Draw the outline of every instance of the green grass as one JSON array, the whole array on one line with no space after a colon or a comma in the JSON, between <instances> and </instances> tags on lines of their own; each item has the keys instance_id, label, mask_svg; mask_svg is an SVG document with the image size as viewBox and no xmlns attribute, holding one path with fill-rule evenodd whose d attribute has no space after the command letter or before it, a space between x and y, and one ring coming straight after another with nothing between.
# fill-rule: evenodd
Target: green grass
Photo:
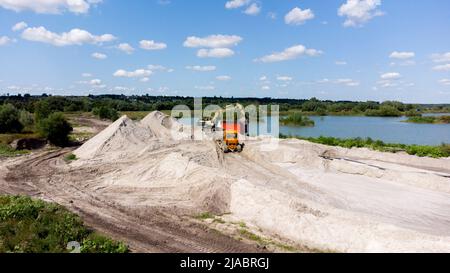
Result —
<instances>
[{"instance_id":1,"label":"green grass","mask_svg":"<svg viewBox=\"0 0 450 273\"><path fill-rule=\"evenodd\" d=\"M443 144L440 146L409 145L401 144L393 144L385 143L382 141L376 141L369 138L365 139L361 138L345 139L336 138L332 137L322 137L316 138L312 138L292 137L294 138L300 139L323 145L343 147L346 148L367 148L383 152L390 152L394 153L404 151L411 155L415 155L421 157L428 157L437 158L450 157L450 144ZM281 135L280 138L292 138L291 136Z\"/></svg>"},{"instance_id":2,"label":"green grass","mask_svg":"<svg viewBox=\"0 0 450 273\"><path fill-rule=\"evenodd\" d=\"M69 162L77 160L77 159L76 155L75 155L71 153L67 155L64 157L64 160L67 162Z\"/></svg>"},{"instance_id":3,"label":"green grass","mask_svg":"<svg viewBox=\"0 0 450 273\"><path fill-rule=\"evenodd\" d=\"M67 249L67 243L75 241L80 243L82 253L124 253L129 252L128 247L121 242L117 242L95 233L91 230L84 226L82 220L76 215L68 211L61 206L21 196L0 196L0 253L66 253L71 251Z\"/></svg>"},{"instance_id":4,"label":"green grass","mask_svg":"<svg viewBox=\"0 0 450 273\"><path fill-rule=\"evenodd\" d=\"M15 157L17 156L29 154L29 151L27 150L16 150L12 149L9 145L1 144L0 145L0 157Z\"/></svg>"},{"instance_id":5,"label":"green grass","mask_svg":"<svg viewBox=\"0 0 450 273\"><path fill-rule=\"evenodd\" d=\"M203 212L205 213L202 213L196 216L195 218L201 220L214 219L215 217L212 213L208 212Z\"/></svg>"},{"instance_id":6,"label":"green grass","mask_svg":"<svg viewBox=\"0 0 450 273\"><path fill-rule=\"evenodd\" d=\"M260 244L265 244L266 242L263 238L251 232L246 229L240 229L239 232L240 235L252 241L254 241Z\"/></svg>"}]
</instances>

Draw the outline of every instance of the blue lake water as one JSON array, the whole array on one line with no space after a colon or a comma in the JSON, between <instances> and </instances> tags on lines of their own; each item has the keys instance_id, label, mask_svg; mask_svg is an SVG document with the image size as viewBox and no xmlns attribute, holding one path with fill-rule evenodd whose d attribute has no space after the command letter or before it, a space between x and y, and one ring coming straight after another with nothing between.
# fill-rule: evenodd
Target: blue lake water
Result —
<instances>
[{"instance_id":1,"label":"blue lake water","mask_svg":"<svg viewBox=\"0 0 450 273\"><path fill-rule=\"evenodd\" d=\"M407 118L403 117L392 118L380 117L341 116L332 116L318 117L309 117L315 121L315 127L280 126L280 133L291 136L312 137L318 137L323 136L343 138L354 138L358 137L367 138L369 137L375 140L381 140L388 143L417 144L420 145L439 145L443 143L450 143L450 125L446 124L418 124L401 122ZM183 123L188 124L189 120L182 120ZM270 119L266 122L270 125Z\"/></svg>"}]
</instances>

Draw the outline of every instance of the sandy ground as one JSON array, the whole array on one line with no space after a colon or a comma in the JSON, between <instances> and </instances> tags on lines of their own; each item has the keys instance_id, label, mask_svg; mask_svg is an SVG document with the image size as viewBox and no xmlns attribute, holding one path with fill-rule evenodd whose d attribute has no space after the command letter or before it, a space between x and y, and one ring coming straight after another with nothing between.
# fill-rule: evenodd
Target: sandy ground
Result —
<instances>
[{"instance_id":1,"label":"sandy ground","mask_svg":"<svg viewBox=\"0 0 450 273\"><path fill-rule=\"evenodd\" d=\"M0 161L0 193L22 193L54 201L69 207L83 216L90 225L104 232L125 240L137 251L164 252L216 252L261 251L253 245L237 241L189 220L192 215L207 211L220 215L226 214L230 221L245 222L271 237L284 239L295 244L325 251L352 252L450 252L450 159L420 158L407 155L375 152L364 149L345 149L328 147L297 140L281 140L275 150L266 150L268 139L247 141L243 154L222 154L213 141L191 141L192 130L155 111L139 123L124 117L111 125L74 152L79 159L69 164L60 159L68 150L41 153L21 158Z\"/></svg>"}]
</instances>

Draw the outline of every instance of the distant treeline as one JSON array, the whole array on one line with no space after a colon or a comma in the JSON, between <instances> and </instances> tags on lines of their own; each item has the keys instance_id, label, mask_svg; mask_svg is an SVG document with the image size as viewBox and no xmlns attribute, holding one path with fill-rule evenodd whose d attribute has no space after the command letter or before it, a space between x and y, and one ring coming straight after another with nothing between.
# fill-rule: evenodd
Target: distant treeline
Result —
<instances>
[{"instance_id":1,"label":"distant treeline","mask_svg":"<svg viewBox=\"0 0 450 273\"><path fill-rule=\"evenodd\" d=\"M39 96L26 95L6 96L0 96L0 105L5 104L12 104L18 109L27 111L34 114L38 108L44 108L52 112L91 112L102 107L106 107L120 112L131 111L142 111L169 110L178 105L186 105L194 110L194 101L193 97L170 96L151 96L147 95L139 96L111 95L103 95L97 96L91 95L86 97L70 96L52 96L44 94ZM392 116L409 115L413 116L421 112L450 112L450 104L433 105L407 104L393 101L389 101L381 103L372 101L364 102L340 101L323 101L313 98L309 100L291 99L255 98L242 98L206 97L202 99L204 107L211 104L218 105L223 107L229 104L235 103L239 103L245 106L253 104L256 105L279 105L282 112L295 111L299 111L310 114L325 115L330 114L380 116Z\"/></svg>"}]
</instances>

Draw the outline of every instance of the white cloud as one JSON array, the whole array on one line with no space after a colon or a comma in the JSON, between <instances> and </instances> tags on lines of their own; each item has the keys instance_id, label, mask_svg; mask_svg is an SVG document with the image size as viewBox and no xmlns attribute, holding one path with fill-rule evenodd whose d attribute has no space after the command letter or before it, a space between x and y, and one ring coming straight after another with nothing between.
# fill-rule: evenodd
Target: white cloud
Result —
<instances>
[{"instance_id":1,"label":"white cloud","mask_svg":"<svg viewBox=\"0 0 450 273\"><path fill-rule=\"evenodd\" d=\"M450 79L443 79L439 80L439 82L440 84L450 86Z\"/></svg>"},{"instance_id":2,"label":"white cloud","mask_svg":"<svg viewBox=\"0 0 450 273\"><path fill-rule=\"evenodd\" d=\"M122 69L118 69L113 75L115 77L135 78L143 78L151 76L154 73L150 70L146 69L140 69L133 71L127 71Z\"/></svg>"},{"instance_id":3,"label":"white cloud","mask_svg":"<svg viewBox=\"0 0 450 273\"><path fill-rule=\"evenodd\" d=\"M106 55L102 53L101 53L96 52L91 55L91 56L96 59L102 60L107 59L107 55Z\"/></svg>"},{"instance_id":4,"label":"white cloud","mask_svg":"<svg viewBox=\"0 0 450 273\"><path fill-rule=\"evenodd\" d=\"M278 76L277 79L279 81L292 81L293 79L292 77L286 76Z\"/></svg>"},{"instance_id":5,"label":"white cloud","mask_svg":"<svg viewBox=\"0 0 450 273\"><path fill-rule=\"evenodd\" d=\"M400 86L398 85L404 83L400 81L399 81L402 77L400 73L394 72L389 72L391 73L386 73L381 75L380 78L381 80L377 83L382 86L380 87L386 88L390 88Z\"/></svg>"},{"instance_id":6,"label":"white cloud","mask_svg":"<svg viewBox=\"0 0 450 273\"><path fill-rule=\"evenodd\" d=\"M12 27L12 30L16 32L16 31L20 31L28 27L28 24L27 23L22 21L23 22L20 22L16 24Z\"/></svg>"},{"instance_id":7,"label":"white cloud","mask_svg":"<svg viewBox=\"0 0 450 273\"><path fill-rule=\"evenodd\" d=\"M396 80L401 78L401 74L396 72L389 72L391 73L386 73L381 75L380 78L383 80Z\"/></svg>"},{"instance_id":8,"label":"white cloud","mask_svg":"<svg viewBox=\"0 0 450 273\"><path fill-rule=\"evenodd\" d=\"M158 43L152 40L143 40L141 41L140 42L140 48L144 49L145 50L162 50L167 48L167 45L164 43Z\"/></svg>"},{"instance_id":9,"label":"white cloud","mask_svg":"<svg viewBox=\"0 0 450 273\"><path fill-rule=\"evenodd\" d=\"M264 91L267 91L271 89L270 86L265 85L260 88Z\"/></svg>"},{"instance_id":10,"label":"white cloud","mask_svg":"<svg viewBox=\"0 0 450 273\"><path fill-rule=\"evenodd\" d=\"M410 59L415 57L415 53L413 52L401 52L395 51L391 53L390 58L394 59L405 60Z\"/></svg>"},{"instance_id":11,"label":"white cloud","mask_svg":"<svg viewBox=\"0 0 450 273\"><path fill-rule=\"evenodd\" d=\"M228 48L215 48L211 49L201 49L197 52L197 56L201 58L224 58L233 56L235 54L234 51Z\"/></svg>"},{"instance_id":12,"label":"white cloud","mask_svg":"<svg viewBox=\"0 0 450 273\"><path fill-rule=\"evenodd\" d=\"M98 86L102 84L102 81L99 79L92 79L89 83L89 84L94 86Z\"/></svg>"},{"instance_id":13,"label":"white cloud","mask_svg":"<svg viewBox=\"0 0 450 273\"><path fill-rule=\"evenodd\" d=\"M195 48L227 48L235 46L239 44L243 40L240 36L234 35L211 35L203 38L192 36L188 37L184 43L184 47Z\"/></svg>"},{"instance_id":14,"label":"white cloud","mask_svg":"<svg viewBox=\"0 0 450 273\"><path fill-rule=\"evenodd\" d=\"M97 4L103 2L100 0L0 0L0 6L6 9L12 10L18 12L26 10L30 10L37 13L52 14L58 14L64 11L68 11L74 13L79 14L88 12L92 4Z\"/></svg>"},{"instance_id":15,"label":"white cloud","mask_svg":"<svg viewBox=\"0 0 450 273\"><path fill-rule=\"evenodd\" d=\"M360 82L357 81L352 79L339 79L334 82L337 84L345 85L351 87L355 87L360 85Z\"/></svg>"},{"instance_id":16,"label":"white cloud","mask_svg":"<svg viewBox=\"0 0 450 273\"><path fill-rule=\"evenodd\" d=\"M262 76L258 79L261 81L267 81L268 80L267 76Z\"/></svg>"},{"instance_id":17,"label":"white cloud","mask_svg":"<svg viewBox=\"0 0 450 273\"><path fill-rule=\"evenodd\" d=\"M285 23L291 25L300 25L304 24L307 20L312 20L315 16L311 9L309 9L303 10L297 7L293 9L285 16Z\"/></svg>"},{"instance_id":18,"label":"white cloud","mask_svg":"<svg viewBox=\"0 0 450 273\"><path fill-rule=\"evenodd\" d=\"M73 29L68 32L65 32L60 34L49 31L44 27L40 27L26 28L23 32L21 36L25 40L44 43L51 44L55 46L68 46L72 45L95 44L100 44L106 42L110 42L116 39L116 37L110 34L105 34L97 36L92 34L85 30L79 29Z\"/></svg>"},{"instance_id":19,"label":"white cloud","mask_svg":"<svg viewBox=\"0 0 450 273\"><path fill-rule=\"evenodd\" d=\"M130 44L126 43L122 43L118 45L117 48L118 49L126 53L127 54L132 54L135 50Z\"/></svg>"},{"instance_id":20,"label":"white cloud","mask_svg":"<svg viewBox=\"0 0 450 273\"><path fill-rule=\"evenodd\" d=\"M82 73L82 77L91 77L94 76L90 73Z\"/></svg>"},{"instance_id":21,"label":"white cloud","mask_svg":"<svg viewBox=\"0 0 450 273\"><path fill-rule=\"evenodd\" d=\"M225 7L228 9L234 9L242 7L247 5L250 4L251 0L231 0L226 2Z\"/></svg>"},{"instance_id":22,"label":"white cloud","mask_svg":"<svg viewBox=\"0 0 450 273\"><path fill-rule=\"evenodd\" d=\"M344 66L342 65L347 65L347 62L345 61L336 61L335 64L337 65Z\"/></svg>"},{"instance_id":23,"label":"white cloud","mask_svg":"<svg viewBox=\"0 0 450 273\"><path fill-rule=\"evenodd\" d=\"M357 27L363 25L370 20L375 17L384 15L384 13L377 8L381 5L381 0L347 0L347 2L340 7L338 11L338 15L342 17L346 17L344 24L345 27Z\"/></svg>"},{"instance_id":24,"label":"white cloud","mask_svg":"<svg viewBox=\"0 0 450 273\"><path fill-rule=\"evenodd\" d=\"M253 16L258 15L261 11L261 6L256 3L252 3L244 12L245 14Z\"/></svg>"},{"instance_id":25,"label":"white cloud","mask_svg":"<svg viewBox=\"0 0 450 273\"><path fill-rule=\"evenodd\" d=\"M450 52L446 52L448 53L437 54L433 54L432 57L433 61L437 63L450 63Z\"/></svg>"},{"instance_id":26,"label":"white cloud","mask_svg":"<svg viewBox=\"0 0 450 273\"><path fill-rule=\"evenodd\" d=\"M0 46L6 45L12 42L12 41L9 37L5 36L1 36L0 39Z\"/></svg>"},{"instance_id":27,"label":"white cloud","mask_svg":"<svg viewBox=\"0 0 450 273\"><path fill-rule=\"evenodd\" d=\"M228 81L232 79L231 77L226 75L221 75L223 76L217 76L216 79L220 81Z\"/></svg>"},{"instance_id":28,"label":"white cloud","mask_svg":"<svg viewBox=\"0 0 450 273\"><path fill-rule=\"evenodd\" d=\"M152 71L161 71L170 73L174 72L174 69L165 67L166 66L158 65L148 65L148 69Z\"/></svg>"},{"instance_id":29,"label":"white cloud","mask_svg":"<svg viewBox=\"0 0 450 273\"><path fill-rule=\"evenodd\" d=\"M150 79L147 77L143 77L145 78L142 78L141 77L140 82L144 82L144 83L149 81Z\"/></svg>"},{"instance_id":30,"label":"white cloud","mask_svg":"<svg viewBox=\"0 0 450 273\"><path fill-rule=\"evenodd\" d=\"M302 56L307 56L314 57L323 54L323 52L319 50L313 49L307 49L305 46L301 45L295 45L295 46L288 48L281 52L278 52L268 55L256 60L265 63L277 62L291 60L295 59Z\"/></svg>"},{"instance_id":31,"label":"white cloud","mask_svg":"<svg viewBox=\"0 0 450 273\"><path fill-rule=\"evenodd\" d=\"M207 72L214 71L216 70L216 66L186 66L186 69L200 72Z\"/></svg>"},{"instance_id":32,"label":"white cloud","mask_svg":"<svg viewBox=\"0 0 450 273\"><path fill-rule=\"evenodd\" d=\"M434 67L433 66L433 70L438 71L450 71L450 62L449 64L439 65L438 65Z\"/></svg>"}]
</instances>

